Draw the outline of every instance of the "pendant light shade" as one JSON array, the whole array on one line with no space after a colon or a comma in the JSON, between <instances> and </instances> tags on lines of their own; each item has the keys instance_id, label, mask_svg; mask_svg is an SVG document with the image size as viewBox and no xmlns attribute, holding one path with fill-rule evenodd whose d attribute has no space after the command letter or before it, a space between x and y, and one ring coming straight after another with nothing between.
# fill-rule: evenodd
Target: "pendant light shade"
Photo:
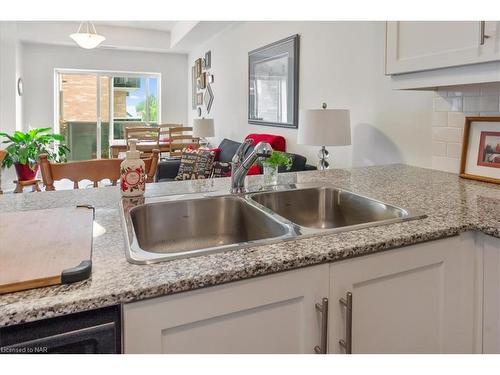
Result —
<instances>
[{"instance_id":1,"label":"pendant light shade","mask_svg":"<svg viewBox=\"0 0 500 375\"><path fill-rule=\"evenodd\" d=\"M95 27L91 22L87 21L88 22L82 22L79 27L77 33L70 34L70 38L74 40L81 48L87 49L91 49L95 48L105 40L104 36L97 34Z\"/></svg>"}]
</instances>

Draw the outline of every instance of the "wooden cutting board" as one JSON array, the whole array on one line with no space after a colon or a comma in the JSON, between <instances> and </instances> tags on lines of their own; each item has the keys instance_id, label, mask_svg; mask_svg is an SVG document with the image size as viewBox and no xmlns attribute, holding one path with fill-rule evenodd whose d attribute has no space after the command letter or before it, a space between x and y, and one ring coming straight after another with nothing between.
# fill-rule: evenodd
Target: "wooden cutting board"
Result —
<instances>
[{"instance_id":1,"label":"wooden cutting board","mask_svg":"<svg viewBox=\"0 0 500 375\"><path fill-rule=\"evenodd\" d=\"M0 213L0 294L34 288L80 281L90 277L92 264L91 262L94 210L93 206L78 206L19 212Z\"/></svg>"}]
</instances>

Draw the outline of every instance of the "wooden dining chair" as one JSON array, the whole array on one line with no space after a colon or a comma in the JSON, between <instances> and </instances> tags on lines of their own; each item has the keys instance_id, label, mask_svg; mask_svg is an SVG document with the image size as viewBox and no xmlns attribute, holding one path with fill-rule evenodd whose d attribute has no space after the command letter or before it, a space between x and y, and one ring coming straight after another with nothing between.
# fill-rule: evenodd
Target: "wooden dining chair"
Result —
<instances>
[{"instance_id":1,"label":"wooden dining chair","mask_svg":"<svg viewBox=\"0 0 500 375\"><path fill-rule=\"evenodd\" d=\"M162 155L162 153L169 153L170 151L170 128L181 127L182 127L182 124L166 123L162 124L158 124L159 132L160 152L161 150L160 159Z\"/></svg>"},{"instance_id":2,"label":"wooden dining chair","mask_svg":"<svg viewBox=\"0 0 500 375\"><path fill-rule=\"evenodd\" d=\"M68 179L73 182L73 189L79 189L78 181L89 180L93 182L93 187L98 187L98 182L105 179L109 179L114 187L120 178L120 165L123 160L119 159L100 159L62 163L53 163L49 161L47 153L40 155L40 167L42 178L46 191L51 191L55 190L54 181ZM160 151L156 149L152 151L152 156L144 159L146 175L146 182L154 182Z\"/></svg>"},{"instance_id":3,"label":"wooden dining chair","mask_svg":"<svg viewBox=\"0 0 500 375\"><path fill-rule=\"evenodd\" d=\"M163 123L165 124L159 124L157 125L159 129L160 135L159 140L160 138L160 142L170 142L170 129L173 128L179 128L184 126L181 124L167 123Z\"/></svg>"},{"instance_id":4,"label":"wooden dining chair","mask_svg":"<svg viewBox=\"0 0 500 375\"><path fill-rule=\"evenodd\" d=\"M170 150L170 157L181 157L183 149L189 147L195 149L200 147L199 141L200 142L199 138L193 137L192 134L193 127L173 127L169 128ZM188 133L191 132L191 134Z\"/></svg>"},{"instance_id":5,"label":"wooden dining chair","mask_svg":"<svg viewBox=\"0 0 500 375\"><path fill-rule=\"evenodd\" d=\"M133 139L137 140L136 149L142 152L146 155L150 155L154 149L160 149L160 128L151 126L144 126L140 127L125 127L125 139L128 151L130 146L129 142Z\"/></svg>"}]
</instances>

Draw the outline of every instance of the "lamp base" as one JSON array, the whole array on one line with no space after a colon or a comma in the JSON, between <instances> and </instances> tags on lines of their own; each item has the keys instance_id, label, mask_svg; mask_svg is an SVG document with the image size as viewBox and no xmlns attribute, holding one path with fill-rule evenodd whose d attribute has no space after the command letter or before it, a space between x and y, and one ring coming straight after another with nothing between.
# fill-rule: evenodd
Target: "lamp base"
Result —
<instances>
[{"instance_id":1,"label":"lamp base","mask_svg":"<svg viewBox=\"0 0 500 375\"><path fill-rule=\"evenodd\" d=\"M317 155L318 155L319 160L317 166L318 170L325 170L329 169L330 164L329 163L327 160L329 157L330 156L328 151L325 146L322 146Z\"/></svg>"},{"instance_id":2,"label":"lamp base","mask_svg":"<svg viewBox=\"0 0 500 375\"><path fill-rule=\"evenodd\" d=\"M203 148L210 148L210 144L206 137L200 137L199 142L200 147Z\"/></svg>"}]
</instances>

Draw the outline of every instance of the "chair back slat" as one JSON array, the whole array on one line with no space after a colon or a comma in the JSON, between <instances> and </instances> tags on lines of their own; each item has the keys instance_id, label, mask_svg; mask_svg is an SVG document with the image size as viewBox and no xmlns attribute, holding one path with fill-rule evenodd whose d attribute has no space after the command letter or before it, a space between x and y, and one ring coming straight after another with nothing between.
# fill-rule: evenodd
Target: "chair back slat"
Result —
<instances>
[{"instance_id":1,"label":"chair back slat","mask_svg":"<svg viewBox=\"0 0 500 375\"><path fill-rule=\"evenodd\" d=\"M158 126L160 134L160 142L164 140L168 140L168 139L170 135L170 129L173 128L179 128L183 126L182 124L166 123L164 124L158 124Z\"/></svg>"},{"instance_id":2,"label":"chair back slat","mask_svg":"<svg viewBox=\"0 0 500 375\"><path fill-rule=\"evenodd\" d=\"M40 155L40 168L42 175L42 179L47 191L54 190L54 181L65 179L72 181L74 185L74 189L78 189L78 182L84 180L88 180L92 181L94 187L97 187L99 181L107 179L111 181L113 186L116 186L117 182L120 178L120 165L123 160L119 159L100 159L62 163L51 163L46 154ZM159 156L159 150L154 149L151 157L143 160L145 164L145 169L147 177L146 182L154 182Z\"/></svg>"},{"instance_id":3,"label":"chair back slat","mask_svg":"<svg viewBox=\"0 0 500 375\"><path fill-rule=\"evenodd\" d=\"M169 129L170 149L170 157L181 157L183 148L190 147L194 149L199 148L199 138L192 136L193 127L173 127Z\"/></svg>"},{"instance_id":4,"label":"chair back slat","mask_svg":"<svg viewBox=\"0 0 500 375\"><path fill-rule=\"evenodd\" d=\"M156 127L136 127L130 128L126 127L125 130L125 138L127 145L127 150L129 147L129 140L133 139L137 140L139 146L141 142L146 142L150 144L154 144L159 148L159 138L160 128Z\"/></svg>"}]
</instances>

